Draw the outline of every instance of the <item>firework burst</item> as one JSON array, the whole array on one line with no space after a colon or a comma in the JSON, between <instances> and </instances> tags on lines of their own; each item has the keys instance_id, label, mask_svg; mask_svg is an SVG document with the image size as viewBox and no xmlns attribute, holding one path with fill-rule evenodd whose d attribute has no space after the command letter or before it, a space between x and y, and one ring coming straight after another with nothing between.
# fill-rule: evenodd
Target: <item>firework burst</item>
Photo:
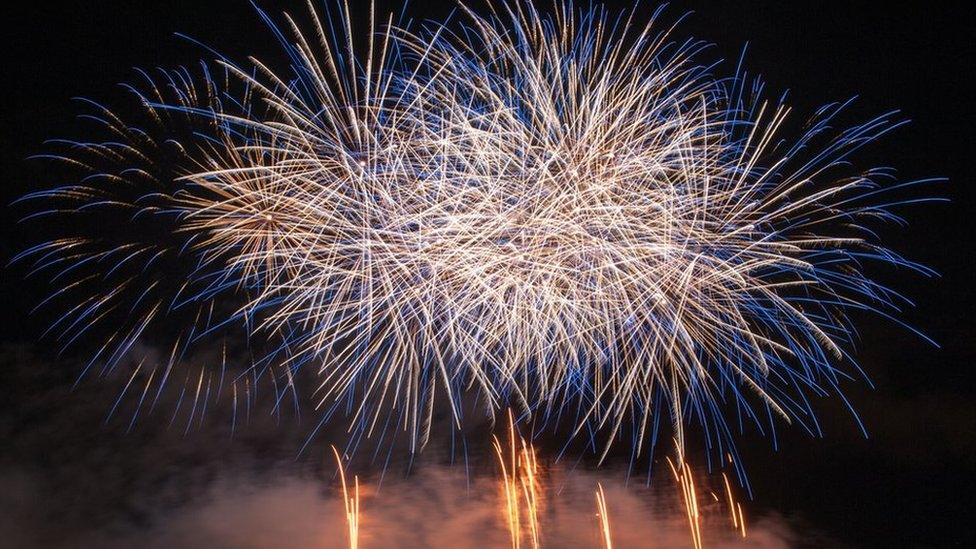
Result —
<instances>
[{"instance_id":1,"label":"firework burst","mask_svg":"<svg viewBox=\"0 0 976 549\"><path fill-rule=\"evenodd\" d=\"M865 275L863 265L873 261L927 271L878 245L870 224L896 218L889 171L850 169L849 155L900 124L893 113L841 131L831 129L846 104L830 105L797 130L785 103L764 100L761 85L742 76L717 77L717 67L701 63L703 42L674 40L673 29L637 15L557 4L549 15L526 2L496 3L485 16L461 7L466 22L412 29L373 19L358 50L348 10L340 10L339 30L312 11L310 33L288 18L282 32L268 19L292 64L280 72L256 59L246 66L220 58L197 79L181 69L134 88L152 126L140 131L101 108L97 118L113 137L105 142L68 143L73 151L55 156L89 173L80 183L30 196L58 206L42 211L94 218L95 236L59 236L21 254L60 285L50 301L71 299L93 287L56 325L69 345L98 324L115 326L96 358L110 371L149 328L183 313L187 317L168 361L153 368L138 404L165 384L191 344L228 326L241 326L268 350L249 371L272 379L279 394L297 394L295 375L310 370L317 377L310 395L324 422L344 403L359 436L396 422L410 433L412 451L426 443L438 394L460 427L463 395L473 394L490 416L511 405L547 424L604 432L601 458L627 429L636 455L654 445L662 425L671 425L682 464L686 424L698 423L719 455L734 450L734 437L724 418L731 411L761 424L774 414L819 433L807 395L837 394L853 362L844 350L853 332L847 315L851 310L896 311L903 298ZM151 227L103 235L108 215ZM204 400L221 392L223 376L208 375ZM169 260L181 266L178 276L159 265Z\"/></svg>"}]
</instances>

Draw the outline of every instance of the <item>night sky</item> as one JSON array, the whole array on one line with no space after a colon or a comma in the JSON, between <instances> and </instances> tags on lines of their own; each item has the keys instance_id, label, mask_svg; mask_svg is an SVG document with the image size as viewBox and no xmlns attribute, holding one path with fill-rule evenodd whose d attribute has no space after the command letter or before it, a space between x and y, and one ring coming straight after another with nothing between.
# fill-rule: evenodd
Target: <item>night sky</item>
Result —
<instances>
[{"instance_id":1,"label":"night sky","mask_svg":"<svg viewBox=\"0 0 976 549\"><path fill-rule=\"evenodd\" d=\"M876 317L856 318L861 333L853 353L877 387L849 383L845 388L871 435L865 439L839 399L817 403L826 437L819 440L781 426L776 450L770 440L748 434L740 446L756 496L749 508L786 518L799 534L798 546L976 547L976 530L970 523L976 512L976 398L973 372L976 325L973 296L976 189L973 185L976 115L971 75L976 74L976 22L969 10L948 2L674 2L665 12L673 17L692 11L677 33L717 44L707 54L733 64L746 42L749 72L762 74L770 90L787 91L795 111L808 114L827 102L858 96L846 119L857 121L898 108L911 122L858 155L858 165L893 166L901 178L946 177L949 183L927 187L930 193L951 199L949 203L902 208L909 227L886 226L881 235L895 250L941 273L933 280L895 268L879 272L879 277L918 304L900 317L939 343L939 349L892 323ZM29 315L31 308L51 291L44 279L24 279L24 268L4 268L0 299L5 306L0 341L0 479L0 491L15 493L20 486L33 495L0 497L0 508L27 509L24 521L0 520L0 544L42 545L41 540L71 545L57 534L12 532L26 528L59 530L65 527L40 508L66 514L65 522L112 528L122 524L150 527L155 507L173 508L199 497L226 461L249 471L293 458L298 426L264 430L214 445L206 430L175 438L149 426L125 434L125 422L103 424L104 410L111 405L115 384L94 380L71 392L85 349L58 356L53 342L39 338L52 314ZM104 0L90 3L23 2L5 7L0 115L4 206L28 191L52 184L45 164L25 159L44 150L44 139L77 135L79 105L70 99L79 95L108 103L125 95L118 83L133 80L135 67L191 65L211 55L174 34L191 35L240 60L246 55L275 59L277 47L247 1L137 2ZM4 264L31 241L33 226L16 223L23 209L5 209L0 257ZM417 18L444 18L452 2L437 2L412 1L408 13ZM269 11L303 13L303 2L258 2ZM132 493L155 495L134 500Z\"/></svg>"}]
</instances>

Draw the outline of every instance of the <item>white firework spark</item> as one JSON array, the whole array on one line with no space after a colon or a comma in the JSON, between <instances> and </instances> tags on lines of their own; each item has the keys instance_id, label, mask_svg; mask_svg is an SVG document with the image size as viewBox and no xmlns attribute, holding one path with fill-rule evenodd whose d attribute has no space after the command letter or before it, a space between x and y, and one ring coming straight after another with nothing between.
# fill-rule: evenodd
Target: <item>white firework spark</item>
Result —
<instances>
[{"instance_id":1,"label":"white firework spark","mask_svg":"<svg viewBox=\"0 0 976 549\"><path fill-rule=\"evenodd\" d=\"M152 112L204 120L209 138L189 150L177 192L168 192L159 213L174 214L198 266L189 280L205 289L192 295L207 305L229 290L248 296L230 318L245 319L252 332L281 340L273 357L287 375L312 362L319 369L315 405L328 417L338 402L353 395L352 424L364 435L384 424L383 414L395 409L416 450L427 441L436 394L448 402L459 426L461 395L474 392L491 415L510 405L553 424L570 415L574 429L604 429L604 455L623 428L632 429L636 454L655 442L662 417L672 425L680 452L685 448L684 425L698 421L720 450L734 439L722 417L735 408L759 422L755 407L818 430L806 394L839 393L851 309L894 310L901 297L863 275L862 261L873 260L925 270L879 246L861 220L895 218L879 198L887 171L851 172L848 155L899 124L890 114L832 135L829 126L845 105L826 107L796 138L788 138L789 108L768 101L739 74L722 80L698 61L703 43L674 41L671 28L638 21L637 8L614 19L601 8L579 11L569 3L556 3L552 15L541 14L528 2L497 3L486 16L461 7L467 23L409 31L386 20L357 56L347 8L338 40L314 14L312 32L303 35L289 17L290 37L281 40L294 66L279 73L257 60L247 69L221 59L222 72L246 91L231 105L210 76L204 94L179 93L179 102L142 96ZM44 193L87 203L105 190L92 187ZM31 251L36 255L66 248L55 244Z\"/></svg>"}]
</instances>

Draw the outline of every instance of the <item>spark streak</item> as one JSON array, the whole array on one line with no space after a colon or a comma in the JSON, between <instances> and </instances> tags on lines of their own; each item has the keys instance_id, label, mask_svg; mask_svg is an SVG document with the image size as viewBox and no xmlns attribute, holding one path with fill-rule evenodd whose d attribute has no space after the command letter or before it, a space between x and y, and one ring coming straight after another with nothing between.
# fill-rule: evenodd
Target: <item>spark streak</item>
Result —
<instances>
[{"instance_id":1,"label":"spark streak","mask_svg":"<svg viewBox=\"0 0 976 549\"><path fill-rule=\"evenodd\" d=\"M350 549L359 549L360 504L360 488L358 476L353 476L353 487L351 495L347 483L345 469L342 458L335 446L331 446L337 464L340 481L345 518L347 525L347 532Z\"/></svg>"},{"instance_id":2,"label":"spark streak","mask_svg":"<svg viewBox=\"0 0 976 549\"><path fill-rule=\"evenodd\" d=\"M497 437L493 435L493 445L502 473L502 493L504 497L504 512L513 549L517 549L522 546L523 537L527 535L533 549L539 549L541 535L539 519L539 513L541 506L541 485L538 477L539 469L534 448L518 434L511 411L508 411L509 431L507 452ZM522 533L527 528L528 533Z\"/></svg>"},{"instance_id":3,"label":"spark streak","mask_svg":"<svg viewBox=\"0 0 976 549\"><path fill-rule=\"evenodd\" d=\"M857 367L846 350L855 334L848 313L866 309L890 319L907 300L865 274L871 262L931 272L882 246L874 232L878 221L902 221L891 209L907 202L890 193L926 181L890 184L890 169L852 170L852 154L902 123L893 112L837 132L846 103L826 106L805 126L796 125L787 104L765 99L762 85L742 75L715 76L718 65L701 60L704 42L676 40L657 12L642 22L638 7L621 14L559 2L545 14L525 0L491 2L485 15L461 5L462 21L413 29L370 12L364 41L357 40L347 4L324 18L310 5L310 33L289 17L283 30L261 11L291 62L285 67L220 58L203 67L199 83L187 70L170 71L131 88L145 110L145 130L93 103L107 139L59 142L68 152L45 155L82 172L78 183L25 196L44 205L32 218L60 215L84 221L63 224L65 232L17 256L59 287L42 305L68 301L51 332L67 346L105 325L113 330L91 361L109 373L162 324L177 318L181 327L168 363L143 365L150 374L136 394L158 396L197 341L238 326L266 352L230 384L236 404L241 380L248 407L261 377L272 379L276 414L284 397L311 402L326 424L336 410L346 410L354 437L367 437L392 422L408 432L411 453L429 441L435 397L449 408L455 429L462 428L461 399L473 394L491 417L511 407L549 426L573 418L572 432L602 433L601 459L630 430L633 454L650 453L662 427L673 430L684 480L687 425L697 425L719 455L736 450L729 414L762 430L777 417L819 434L810 396L843 395L841 385ZM218 376L197 376L190 421L222 393L224 360ZM533 474L536 465L512 459L507 475ZM535 504L532 478L511 488ZM302 375L313 377L311 395L297 385ZM694 504L694 485L686 480L686 500Z\"/></svg>"},{"instance_id":4,"label":"spark streak","mask_svg":"<svg viewBox=\"0 0 976 549\"><path fill-rule=\"evenodd\" d=\"M612 542L608 508L604 492L602 485L598 483L598 488L596 492L596 496L598 515L600 522L600 528L605 549L612 549Z\"/></svg>"},{"instance_id":5,"label":"spark streak","mask_svg":"<svg viewBox=\"0 0 976 549\"><path fill-rule=\"evenodd\" d=\"M701 549L703 546L700 520L701 516L698 504L697 492L691 468L687 463L679 462L679 466L676 467L670 458L666 458L676 482L680 489L682 500L684 504L692 539L695 549Z\"/></svg>"}]
</instances>

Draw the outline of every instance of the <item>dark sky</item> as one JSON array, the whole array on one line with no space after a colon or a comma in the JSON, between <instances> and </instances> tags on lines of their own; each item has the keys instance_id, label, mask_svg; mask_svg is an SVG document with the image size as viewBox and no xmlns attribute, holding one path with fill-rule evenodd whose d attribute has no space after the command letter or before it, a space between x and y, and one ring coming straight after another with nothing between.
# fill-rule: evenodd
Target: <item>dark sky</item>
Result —
<instances>
[{"instance_id":1,"label":"dark sky","mask_svg":"<svg viewBox=\"0 0 976 549\"><path fill-rule=\"evenodd\" d=\"M877 388L851 387L848 392L872 436L864 440L838 402L822 406L826 438L813 440L798 432L783 433L778 451L759 438L743 450L757 496L756 506L805 520L833 538L858 546L976 546L973 527L976 462L976 398L973 372L976 331L973 296L976 189L973 184L976 116L971 78L976 72L976 21L963 3L937 2L676 1L668 10L673 15L694 10L679 32L716 43L713 56L734 60L748 41L748 66L762 74L772 90L790 90L790 102L800 112L810 112L823 103L859 96L850 114L857 120L898 108L912 122L859 156L861 164L894 166L903 179L944 176L950 181L931 190L952 202L903 210L911 226L886 228L882 234L896 250L939 271L940 278L927 279L904 272L887 273L885 280L918 303L901 317L941 344L937 350L894 324L864 317L855 353ZM232 56L274 56L275 46L247 1L137 2L108 0L92 2L20 2L6 7L2 34L3 65L0 108L3 204L46 182L44 165L24 159L43 150L43 140L77 132L75 95L111 102L123 93L117 83L133 79L133 67L191 65L207 53L173 35L176 31L198 38ZM0 297L5 306L3 331L5 380L0 406L5 434L35 441L37 436L21 426L28 408L43 415L77 400L44 385L63 383L62 376L23 375L27 355L40 368L69 368L49 355L50 342L37 340L49 318L29 317L28 310L47 292L43 281L22 281L23 270L5 269ZM4 263L30 240L29 227L15 224L16 212L8 209L4 214L1 256ZM58 430L50 429L48 441L19 444L16 450L0 451L0 464L7 466L59 448ZM441 18L452 3L446 0L428 5L412 1L408 14ZM259 2L270 11L301 11L303 2ZM63 399L34 409L38 398Z\"/></svg>"}]
</instances>

